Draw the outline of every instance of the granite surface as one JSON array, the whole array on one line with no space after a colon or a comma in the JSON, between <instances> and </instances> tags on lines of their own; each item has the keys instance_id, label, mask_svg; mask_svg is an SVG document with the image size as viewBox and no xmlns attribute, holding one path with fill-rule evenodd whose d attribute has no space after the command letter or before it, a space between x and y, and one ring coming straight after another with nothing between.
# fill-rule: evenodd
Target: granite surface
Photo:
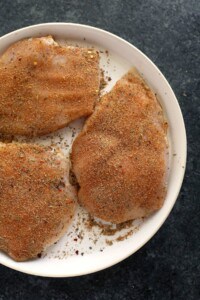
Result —
<instances>
[{"instance_id":1,"label":"granite surface","mask_svg":"<svg viewBox=\"0 0 200 300\"><path fill-rule=\"evenodd\" d=\"M0 0L0 36L23 26L39 23L55 21L80 23L92 25L108 30L126 39L140 49L155 62L165 75L175 92L182 110L186 126L188 141L188 160L186 173L182 189L172 213L157 234L141 249L135 254L112 268L93 274L82 277L61 279L54 279L29 276L0 266L0 300L9 299L46 299L50 300L65 299L99 299L117 299L157 299L161 300L170 299L200 299L200 224L199 220L200 216L200 161L199 157L200 149L200 22L200 0L148 0L124 0L71 1L65 0L56 1L52 0L35 1L31 0Z\"/></svg>"}]
</instances>

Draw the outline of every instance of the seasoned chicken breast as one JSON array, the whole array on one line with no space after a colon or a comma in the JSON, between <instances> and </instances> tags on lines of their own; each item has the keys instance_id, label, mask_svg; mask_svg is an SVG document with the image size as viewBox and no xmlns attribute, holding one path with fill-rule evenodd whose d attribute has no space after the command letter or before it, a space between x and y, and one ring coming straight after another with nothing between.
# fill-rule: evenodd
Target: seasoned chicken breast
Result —
<instances>
[{"instance_id":1,"label":"seasoned chicken breast","mask_svg":"<svg viewBox=\"0 0 200 300\"><path fill-rule=\"evenodd\" d=\"M23 261L35 257L43 250L58 240L65 232L74 214L75 208L75 193L68 181L68 166L66 161L61 153L53 153L49 148L30 144L14 144L1 144L0 149L0 249L9 254L15 261Z\"/></svg>"},{"instance_id":2,"label":"seasoned chicken breast","mask_svg":"<svg viewBox=\"0 0 200 300\"><path fill-rule=\"evenodd\" d=\"M79 201L92 215L109 222L118 223L146 216L162 207L166 195L167 151L166 129L167 125L163 115L162 109L153 93L134 68L119 80L111 91L102 98L94 113L87 121L82 131L74 142L72 150L72 155L73 171L80 186L78 194Z\"/></svg>"},{"instance_id":3,"label":"seasoned chicken breast","mask_svg":"<svg viewBox=\"0 0 200 300\"><path fill-rule=\"evenodd\" d=\"M99 54L97 51L85 48L73 47L66 47L58 45L51 36L39 38L33 38L22 40L10 46L0 58L0 133L5 134L33 136L47 134L65 126L72 121L83 116L87 116L91 114L98 96L100 80L99 63Z\"/></svg>"}]
</instances>

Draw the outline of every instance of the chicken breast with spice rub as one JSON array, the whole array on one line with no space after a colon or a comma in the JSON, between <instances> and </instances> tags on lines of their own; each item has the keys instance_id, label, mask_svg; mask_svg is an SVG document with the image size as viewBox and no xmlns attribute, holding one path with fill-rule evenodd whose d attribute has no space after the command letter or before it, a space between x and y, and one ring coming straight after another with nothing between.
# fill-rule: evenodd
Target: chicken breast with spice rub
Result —
<instances>
[{"instance_id":1,"label":"chicken breast with spice rub","mask_svg":"<svg viewBox=\"0 0 200 300\"><path fill-rule=\"evenodd\" d=\"M1 144L0 149L0 245L0 249L7 253L16 261L23 261L35 257L50 245L57 241L65 232L73 217L75 209L75 191L68 181L68 164L65 158L60 152L54 153L49 148L36 145L26 144L16 144Z\"/></svg>"},{"instance_id":2,"label":"chicken breast with spice rub","mask_svg":"<svg viewBox=\"0 0 200 300\"><path fill-rule=\"evenodd\" d=\"M92 215L107 221L115 223L119 223L133 219L146 216L159 209L163 204L166 193L167 167L167 140L166 136L167 124L163 115L162 109L154 94L134 68L119 80L114 87L109 93L102 97L92 116L88 119L82 131L73 144L72 155L73 171L80 186L78 194L79 201Z\"/></svg>"},{"instance_id":3,"label":"chicken breast with spice rub","mask_svg":"<svg viewBox=\"0 0 200 300\"><path fill-rule=\"evenodd\" d=\"M99 94L100 77L99 64L99 54L96 50L86 48L67 46L61 46L53 40L51 36L39 38L33 38L22 40L10 46L0 57L0 133L4 134L32 136L43 135L54 131L65 126L72 121L81 117L90 115L93 111L94 106Z\"/></svg>"}]
</instances>

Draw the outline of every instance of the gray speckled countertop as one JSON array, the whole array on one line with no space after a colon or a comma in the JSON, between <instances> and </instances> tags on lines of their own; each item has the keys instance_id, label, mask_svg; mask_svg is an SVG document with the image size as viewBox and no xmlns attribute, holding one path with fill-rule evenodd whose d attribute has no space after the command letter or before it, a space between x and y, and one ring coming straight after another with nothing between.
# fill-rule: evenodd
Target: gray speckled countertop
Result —
<instances>
[{"instance_id":1,"label":"gray speckled countertop","mask_svg":"<svg viewBox=\"0 0 200 300\"><path fill-rule=\"evenodd\" d=\"M38 23L58 21L88 24L108 30L126 39L144 52L159 67L166 77L174 90L182 110L186 126L188 141L188 160L186 174L180 195L172 212L165 223L156 235L138 252L116 266L100 272L82 277L61 279L40 278L19 273L0 265L0 300L9 299L46 299L50 300L65 299L99 299L118 299L153 299L157 300L180 299L200 299L200 220L200 203L199 199L200 187L200 80L200 0L148 0L124 0L71 1L37 0L0 0L0 35L25 26Z\"/></svg>"}]
</instances>

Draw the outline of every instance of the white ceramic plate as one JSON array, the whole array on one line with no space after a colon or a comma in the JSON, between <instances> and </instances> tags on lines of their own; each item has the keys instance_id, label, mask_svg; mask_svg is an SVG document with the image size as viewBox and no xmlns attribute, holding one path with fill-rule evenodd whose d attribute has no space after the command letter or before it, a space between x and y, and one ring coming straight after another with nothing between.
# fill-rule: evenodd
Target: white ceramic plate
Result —
<instances>
[{"instance_id":1,"label":"white ceramic plate","mask_svg":"<svg viewBox=\"0 0 200 300\"><path fill-rule=\"evenodd\" d=\"M111 237L101 235L99 227L95 227L91 230L87 229L83 221L88 215L80 208L68 232L59 242L48 249L41 258L26 262L18 263L9 258L6 254L0 252L0 263L16 270L27 273L36 275L52 277L66 277L82 275L102 270L119 262L134 253L140 248L156 233L168 216L177 198L182 182L184 175L186 163L186 136L184 124L180 108L173 92L166 79L155 65L140 51L132 45L124 40L108 32L92 27L83 25L66 23L51 23L32 26L21 29L8 34L0 38L0 54L11 44L21 39L29 37L52 35L58 40L65 41L70 44L86 45L93 46L101 50L101 65L105 71L105 75L109 76L112 78L105 90L109 90L120 77L133 66L137 68L144 78L149 84L157 95L165 113L169 124L169 154L170 158L168 188L167 195L163 207L156 213L143 221L139 220L134 222L131 228L122 230ZM56 133L34 140L36 143L48 144L52 141L62 148L62 149L67 154L75 136L80 130L82 126L83 120L78 120L68 127L61 130ZM130 233L130 229L135 232L127 238L121 241L116 241L116 238Z\"/></svg>"}]
</instances>

